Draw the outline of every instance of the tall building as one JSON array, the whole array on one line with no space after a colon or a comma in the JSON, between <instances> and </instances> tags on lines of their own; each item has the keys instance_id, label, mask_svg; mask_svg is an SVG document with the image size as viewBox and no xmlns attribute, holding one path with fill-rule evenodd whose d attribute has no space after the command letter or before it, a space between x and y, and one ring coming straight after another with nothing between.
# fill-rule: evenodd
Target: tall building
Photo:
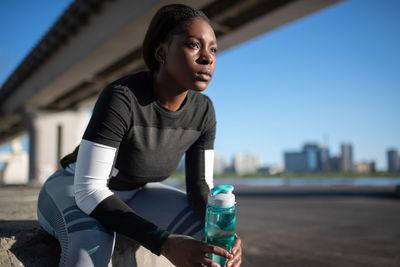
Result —
<instances>
[{"instance_id":1,"label":"tall building","mask_svg":"<svg viewBox=\"0 0 400 267\"><path fill-rule=\"evenodd\" d=\"M321 155L320 147L316 144L308 143L303 146L303 151L306 155L307 161L306 159L307 165L307 171L312 172L316 172L321 171L322 167L321 160L320 154Z\"/></svg>"},{"instance_id":2,"label":"tall building","mask_svg":"<svg viewBox=\"0 0 400 267\"><path fill-rule=\"evenodd\" d=\"M352 172L353 170L353 152L352 145L350 144L342 144L341 147L341 153L340 157L341 163L341 168L340 168L342 172Z\"/></svg>"},{"instance_id":3,"label":"tall building","mask_svg":"<svg viewBox=\"0 0 400 267\"><path fill-rule=\"evenodd\" d=\"M341 162L340 157L336 156L329 158L329 171L332 172L339 172L340 170L340 164L341 166L340 162L340 160Z\"/></svg>"},{"instance_id":4,"label":"tall building","mask_svg":"<svg viewBox=\"0 0 400 267\"><path fill-rule=\"evenodd\" d=\"M303 151L299 152L285 152L284 155L285 168L285 172L292 172L297 173L306 172L308 171L307 166L307 157L306 152Z\"/></svg>"},{"instance_id":5,"label":"tall building","mask_svg":"<svg viewBox=\"0 0 400 267\"><path fill-rule=\"evenodd\" d=\"M392 149L387 151L387 154L388 168L387 168L389 172L393 172L400 171L400 165L399 161L400 161L399 157L398 152L396 149Z\"/></svg>"},{"instance_id":6,"label":"tall building","mask_svg":"<svg viewBox=\"0 0 400 267\"><path fill-rule=\"evenodd\" d=\"M284 152L285 170L287 172L316 172L327 171L329 168L329 151L325 148L320 147L318 144L312 143L306 143L303 147L302 151L298 152Z\"/></svg>"},{"instance_id":7,"label":"tall building","mask_svg":"<svg viewBox=\"0 0 400 267\"><path fill-rule=\"evenodd\" d=\"M235 156L233 160L233 166L236 174L249 174L257 172L261 165L261 162L258 156L253 154L239 154Z\"/></svg>"},{"instance_id":8,"label":"tall building","mask_svg":"<svg viewBox=\"0 0 400 267\"><path fill-rule=\"evenodd\" d=\"M326 147L321 147L320 150L321 169L322 172L327 172L331 171L330 158L329 149Z\"/></svg>"}]
</instances>

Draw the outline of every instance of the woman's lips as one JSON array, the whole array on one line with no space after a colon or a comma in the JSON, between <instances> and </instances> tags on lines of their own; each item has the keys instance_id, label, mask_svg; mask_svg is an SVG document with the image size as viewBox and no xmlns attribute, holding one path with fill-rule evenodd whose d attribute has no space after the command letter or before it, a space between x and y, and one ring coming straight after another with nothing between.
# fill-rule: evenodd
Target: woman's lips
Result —
<instances>
[{"instance_id":1,"label":"woman's lips","mask_svg":"<svg viewBox=\"0 0 400 267\"><path fill-rule=\"evenodd\" d=\"M207 71L199 71L201 72L197 72L196 75L197 80L206 81L210 81L212 76L211 77L211 73Z\"/></svg>"}]
</instances>

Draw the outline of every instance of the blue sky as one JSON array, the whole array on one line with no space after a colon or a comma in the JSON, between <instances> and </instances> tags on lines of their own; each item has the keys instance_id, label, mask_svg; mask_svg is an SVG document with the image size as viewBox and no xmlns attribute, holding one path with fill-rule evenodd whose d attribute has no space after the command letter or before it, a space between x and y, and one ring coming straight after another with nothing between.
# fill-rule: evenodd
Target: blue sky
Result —
<instances>
[{"instance_id":1,"label":"blue sky","mask_svg":"<svg viewBox=\"0 0 400 267\"><path fill-rule=\"evenodd\" d=\"M335 5L218 54L216 72L212 82L205 93L213 100L216 110L218 124L215 148L217 153L227 159L237 153L251 152L259 155L265 164L283 164L283 150L299 150L305 142L315 142L328 145L332 154L337 155L342 142L353 144L355 161L374 160L379 168L386 168L386 150L393 147L400 150L400 15L400 0L350 0ZM42 1L5 0L0 2L0 85L6 79L69 4L70 0Z\"/></svg>"}]
</instances>

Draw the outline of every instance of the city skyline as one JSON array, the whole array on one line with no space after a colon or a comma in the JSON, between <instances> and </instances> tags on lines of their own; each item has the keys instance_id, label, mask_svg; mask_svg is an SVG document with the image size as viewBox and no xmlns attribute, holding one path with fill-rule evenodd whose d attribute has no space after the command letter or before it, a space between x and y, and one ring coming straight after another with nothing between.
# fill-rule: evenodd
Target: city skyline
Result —
<instances>
[{"instance_id":1,"label":"city skyline","mask_svg":"<svg viewBox=\"0 0 400 267\"><path fill-rule=\"evenodd\" d=\"M398 33L400 26L400 1L349 0L341 2L218 54L215 76L205 94L209 95L214 104L217 117L216 153L227 159L238 153L254 153L259 155L265 166L283 163L282 151L291 149L296 150L303 142L315 142L329 146L332 154L339 154L340 143L351 143L354 148L354 161L376 161L378 170L387 168L386 151L391 148L400 148L400 107L397 102L400 97L400 50L400 37ZM1 27L0 42L0 84L2 84L72 0L40 1L23 3L15 1L1 1L0 6L0 24L8 27ZM24 147L28 144L25 138Z\"/></svg>"},{"instance_id":2,"label":"city skyline","mask_svg":"<svg viewBox=\"0 0 400 267\"><path fill-rule=\"evenodd\" d=\"M351 143L341 143L338 148L338 153L332 153L331 147L327 147L316 142L303 142L295 149L286 149L282 150L282 161L276 164L266 164L261 162L259 154L250 152L239 152L234 154L227 158L222 156L216 152L215 156L218 161L223 161L223 168L231 168L233 164L234 166L238 156L239 157L245 157L250 156L254 158L254 163L261 168L269 167L276 168L288 168L285 164L285 154L298 153L302 153L307 147L314 146L326 153L326 157L331 160L341 160L343 155L347 158L343 160L346 162L342 170L340 170L341 166L337 166L333 169L325 169L320 170L314 169L310 169L307 171L320 171L327 172L331 171L335 172L339 171L346 172L351 172L356 170L356 165L366 163L374 164L374 169L375 167L376 161L372 160L354 160L353 153L354 149L355 149ZM395 153L395 158L396 163L391 163L400 167L400 156L398 156L398 151L400 151L400 148L390 147L385 152L385 164L384 168L376 169L376 171L394 171L390 170L388 153ZM340 165L340 162L336 163Z\"/></svg>"}]
</instances>

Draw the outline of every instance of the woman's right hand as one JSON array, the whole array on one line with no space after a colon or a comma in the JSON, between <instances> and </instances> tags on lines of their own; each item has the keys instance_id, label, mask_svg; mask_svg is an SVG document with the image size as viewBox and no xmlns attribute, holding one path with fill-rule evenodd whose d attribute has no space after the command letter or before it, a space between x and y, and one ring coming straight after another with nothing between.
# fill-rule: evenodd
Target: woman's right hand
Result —
<instances>
[{"instance_id":1,"label":"woman's right hand","mask_svg":"<svg viewBox=\"0 0 400 267\"><path fill-rule=\"evenodd\" d=\"M220 265L210 259L205 255L208 253L212 253L224 257L231 260L234 256L227 251L217 246L210 245L203 242L198 241L193 238L189 236L181 235L177 235L171 234L168 238L164 243L161 249L161 254L167 258L173 264L178 267L198 267L202 266L213 267L220 267Z\"/></svg>"}]
</instances>

